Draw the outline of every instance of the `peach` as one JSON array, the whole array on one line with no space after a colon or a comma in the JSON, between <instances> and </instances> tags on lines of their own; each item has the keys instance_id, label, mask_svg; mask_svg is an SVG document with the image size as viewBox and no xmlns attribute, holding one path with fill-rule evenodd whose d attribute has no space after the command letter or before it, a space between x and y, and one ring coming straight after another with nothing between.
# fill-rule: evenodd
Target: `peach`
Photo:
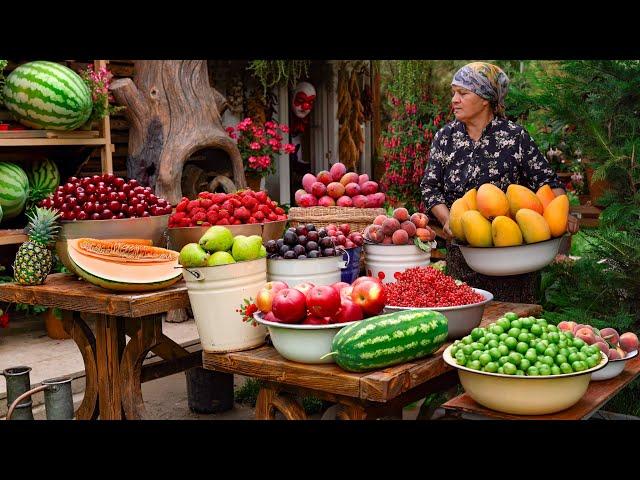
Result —
<instances>
[{"instance_id":1,"label":"peach","mask_svg":"<svg viewBox=\"0 0 640 480\"><path fill-rule=\"evenodd\" d=\"M317 177L317 181L319 181L326 185L327 185L333 181L331 180L333 180L329 171L323 170L318 173Z\"/></svg>"},{"instance_id":2,"label":"peach","mask_svg":"<svg viewBox=\"0 0 640 480\"><path fill-rule=\"evenodd\" d=\"M423 213L418 212L411 214L410 221L414 223L417 228L424 228L428 225L429 221L429 220L428 216Z\"/></svg>"},{"instance_id":3,"label":"peach","mask_svg":"<svg viewBox=\"0 0 640 480\"><path fill-rule=\"evenodd\" d=\"M387 245L393 244L392 237L390 236L385 236L384 241L383 239L382 244Z\"/></svg>"},{"instance_id":4,"label":"peach","mask_svg":"<svg viewBox=\"0 0 640 480\"><path fill-rule=\"evenodd\" d=\"M416 235L420 240L424 242L428 242L434 240L435 238L435 233L432 229L428 228L417 228L416 231Z\"/></svg>"},{"instance_id":5,"label":"peach","mask_svg":"<svg viewBox=\"0 0 640 480\"><path fill-rule=\"evenodd\" d=\"M416 234L416 226L410 221L405 221L401 223L401 228L405 231L406 231L408 235L410 238L415 236Z\"/></svg>"},{"instance_id":6,"label":"peach","mask_svg":"<svg viewBox=\"0 0 640 480\"><path fill-rule=\"evenodd\" d=\"M352 196L353 205L354 207L361 208L365 208L367 203L367 197L363 195L360 194L353 197Z\"/></svg>"},{"instance_id":7,"label":"peach","mask_svg":"<svg viewBox=\"0 0 640 480\"><path fill-rule=\"evenodd\" d=\"M616 330L612 328L608 327L600 330L600 335L603 339L603 340L607 341L612 344L618 344L620 336Z\"/></svg>"},{"instance_id":8,"label":"peach","mask_svg":"<svg viewBox=\"0 0 640 480\"><path fill-rule=\"evenodd\" d=\"M351 207L353 206L353 202L351 197L343 195L344 196L339 197L336 202L336 205L342 207Z\"/></svg>"},{"instance_id":9,"label":"peach","mask_svg":"<svg viewBox=\"0 0 640 480\"><path fill-rule=\"evenodd\" d=\"M621 358L625 358L626 357L628 352L627 352L619 346L618 345L615 349L620 355Z\"/></svg>"},{"instance_id":10,"label":"peach","mask_svg":"<svg viewBox=\"0 0 640 480\"><path fill-rule=\"evenodd\" d=\"M397 230L400 229L400 223L397 219L393 218L388 218L383 222L382 227L385 234L385 235L390 236Z\"/></svg>"},{"instance_id":11,"label":"peach","mask_svg":"<svg viewBox=\"0 0 640 480\"><path fill-rule=\"evenodd\" d=\"M361 184L361 192L363 195L367 195L376 193L378 190L378 186L377 182L372 181L368 181Z\"/></svg>"},{"instance_id":12,"label":"peach","mask_svg":"<svg viewBox=\"0 0 640 480\"><path fill-rule=\"evenodd\" d=\"M330 173L332 178L332 180L337 182L345 175L347 171L346 167L343 163L339 162L333 164L330 169Z\"/></svg>"},{"instance_id":13,"label":"peach","mask_svg":"<svg viewBox=\"0 0 640 480\"><path fill-rule=\"evenodd\" d=\"M399 229L394 232L392 236L392 240L393 244L398 245L406 245L409 239L408 233L404 230L403 229Z\"/></svg>"},{"instance_id":14,"label":"peach","mask_svg":"<svg viewBox=\"0 0 640 480\"><path fill-rule=\"evenodd\" d=\"M572 333L575 335L578 329L586 327L590 328L590 326L582 324L575 324L573 328Z\"/></svg>"},{"instance_id":15,"label":"peach","mask_svg":"<svg viewBox=\"0 0 640 480\"><path fill-rule=\"evenodd\" d=\"M573 333L573 330L577 323L572 321L561 321L557 326L559 330L566 331Z\"/></svg>"},{"instance_id":16,"label":"peach","mask_svg":"<svg viewBox=\"0 0 640 480\"><path fill-rule=\"evenodd\" d=\"M304 189L307 193L312 193L311 189L312 185L317 181L317 177L310 173L308 173L303 176L302 180L302 184Z\"/></svg>"},{"instance_id":17,"label":"peach","mask_svg":"<svg viewBox=\"0 0 640 480\"><path fill-rule=\"evenodd\" d=\"M345 185L345 192L347 196L353 197L360 194L361 190L360 185L354 182L352 182Z\"/></svg>"},{"instance_id":18,"label":"peach","mask_svg":"<svg viewBox=\"0 0 640 480\"><path fill-rule=\"evenodd\" d=\"M373 222L373 224L378 225L382 225L384 221L388 218L386 215L382 214L377 216L376 217Z\"/></svg>"},{"instance_id":19,"label":"peach","mask_svg":"<svg viewBox=\"0 0 640 480\"><path fill-rule=\"evenodd\" d=\"M610 351L609 347L606 342L602 341L598 341L593 344L599 347L600 351L606 355L608 355L609 351Z\"/></svg>"},{"instance_id":20,"label":"peach","mask_svg":"<svg viewBox=\"0 0 640 480\"><path fill-rule=\"evenodd\" d=\"M339 198L345 194L345 186L338 182L331 182L327 187L327 194L331 197L335 199Z\"/></svg>"},{"instance_id":21,"label":"peach","mask_svg":"<svg viewBox=\"0 0 640 480\"><path fill-rule=\"evenodd\" d=\"M318 206L322 206L326 207L331 206L335 206L335 200L331 197L326 195L318 199L318 203L317 201Z\"/></svg>"},{"instance_id":22,"label":"peach","mask_svg":"<svg viewBox=\"0 0 640 480\"><path fill-rule=\"evenodd\" d=\"M394 209L392 216L400 222L403 222L409 220L409 214L407 209L402 207Z\"/></svg>"},{"instance_id":23,"label":"peach","mask_svg":"<svg viewBox=\"0 0 640 480\"><path fill-rule=\"evenodd\" d=\"M358 183L361 187L364 183L369 181L369 177L368 174L361 174L360 176L359 174Z\"/></svg>"},{"instance_id":24,"label":"peach","mask_svg":"<svg viewBox=\"0 0 640 480\"><path fill-rule=\"evenodd\" d=\"M615 349L610 349L607 354L609 360L617 360L623 358L619 352Z\"/></svg>"},{"instance_id":25,"label":"peach","mask_svg":"<svg viewBox=\"0 0 640 480\"><path fill-rule=\"evenodd\" d=\"M575 334L576 337L582 340L586 343L590 345L596 342L594 331L589 327L584 327L579 329L578 329Z\"/></svg>"},{"instance_id":26,"label":"peach","mask_svg":"<svg viewBox=\"0 0 640 480\"><path fill-rule=\"evenodd\" d=\"M632 332L625 332L620 336L619 340L619 344L622 349L626 352L630 352L638 349L639 342L637 336Z\"/></svg>"},{"instance_id":27,"label":"peach","mask_svg":"<svg viewBox=\"0 0 640 480\"><path fill-rule=\"evenodd\" d=\"M300 200L299 205L306 208L311 207L318 205L318 201L315 196L309 193L304 193L300 198Z\"/></svg>"},{"instance_id":28,"label":"peach","mask_svg":"<svg viewBox=\"0 0 640 480\"><path fill-rule=\"evenodd\" d=\"M327 194L327 187L324 183L316 181L312 184L311 189L311 193L318 198L319 198Z\"/></svg>"},{"instance_id":29,"label":"peach","mask_svg":"<svg viewBox=\"0 0 640 480\"><path fill-rule=\"evenodd\" d=\"M343 175L339 181L342 184L346 186L351 183L354 183L359 186L358 183L359 177L357 173L353 172L349 172L344 175Z\"/></svg>"},{"instance_id":30,"label":"peach","mask_svg":"<svg viewBox=\"0 0 640 480\"><path fill-rule=\"evenodd\" d=\"M294 199L296 204L299 205L300 205L300 198L307 193L304 189L299 189L295 192Z\"/></svg>"},{"instance_id":31,"label":"peach","mask_svg":"<svg viewBox=\"0 0 640 480\"><path fill-rule=\"evenodd\" d=\"M377 243L382 243L385 237L384 230L383 232L383 227L379 225L371 225L369 228L369 232L368 232L370 240Z\"/></svg>"}]
</instances>

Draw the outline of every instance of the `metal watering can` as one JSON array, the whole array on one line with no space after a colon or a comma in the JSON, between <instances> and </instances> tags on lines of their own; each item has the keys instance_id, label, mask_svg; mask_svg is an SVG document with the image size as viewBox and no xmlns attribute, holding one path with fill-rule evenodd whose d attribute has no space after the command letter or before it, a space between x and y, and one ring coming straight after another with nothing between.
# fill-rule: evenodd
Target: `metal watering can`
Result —
<instances>
[{"instance_id":1,"label":"metal watering can","mask_svg":"<svg viewBox=\"0 0 640 480\"><path fill-rule=\"evenodd\" d=\"M39 386L29 390L30 382L29 373L32 367L24 366L19 366L6 369L2 373L7 383L7 400L8 408L6 420L33 420L31 395L44 390L46 416L47 420L68 420L73 419L74 412L71 385L72 377L61 377L45 380Z\"/></svg>"}]
</instances>

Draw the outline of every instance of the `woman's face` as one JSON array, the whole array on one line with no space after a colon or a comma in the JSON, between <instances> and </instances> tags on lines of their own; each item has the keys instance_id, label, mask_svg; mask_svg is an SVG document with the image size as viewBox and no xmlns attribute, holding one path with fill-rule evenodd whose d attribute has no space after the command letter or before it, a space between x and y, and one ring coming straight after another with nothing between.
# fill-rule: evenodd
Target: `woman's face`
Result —
<instances>
[{"instance_id":1,"label":"woman's face","mask_svg":"<svg viewBox=\"0 0 640 480\"><path fill-rule=\"evenodd\" d=\"M490 107L489 101L482 98L476 94L464 88L457 86L452 86L452 102L453 112L457 121L466 122L471 120L481 114Z\"/></svg>"}]
</instances>

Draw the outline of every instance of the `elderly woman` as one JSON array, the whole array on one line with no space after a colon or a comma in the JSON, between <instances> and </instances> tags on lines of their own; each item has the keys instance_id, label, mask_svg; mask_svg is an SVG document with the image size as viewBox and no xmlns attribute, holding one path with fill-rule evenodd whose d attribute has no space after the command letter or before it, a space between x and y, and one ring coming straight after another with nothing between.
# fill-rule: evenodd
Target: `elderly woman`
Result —
<instances>
[{"instance_id":1,"label":"elderly woman","mask_svg":"<svg viewBox=\"0 0 640 480\"><path fill-rule=\"evenodd\" d=\"M506 119L504 102L509 82L507 75L498 67L489 63L475 62L465 65L456 72L452 81L452 104L455 120L437 132L432 143L429 164L421 184L424 205L440 222L447 238L453 237L449 225L449 209L454 201L473 188L477 188L485 183L492 183L504 191L512 183L523 185L534 191L546 184L550 185L556 195L565 193L556 175L526 130L519 125ZM456 272L455 276L477 287L487 286L492 280L469 270L457 249L449 244L451 252L447 259ZM569 216L568 231L573 234L579 229L576 217ZM531 300L531 295L524 296Z\"/></svg>"}]
</instances>

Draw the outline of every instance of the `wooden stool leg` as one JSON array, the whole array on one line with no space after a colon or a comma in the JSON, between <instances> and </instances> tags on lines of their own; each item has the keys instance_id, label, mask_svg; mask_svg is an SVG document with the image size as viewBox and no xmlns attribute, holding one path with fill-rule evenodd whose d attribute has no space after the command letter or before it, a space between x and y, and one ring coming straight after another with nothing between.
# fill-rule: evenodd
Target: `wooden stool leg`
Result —
<instances>
[{"instance_id":1,"label":"wooden stool leg","mask_svg":"<svg viewBox=\"0 0 640 480\"><path fill-rule=\"evenodd\" d=\"M367 419L367 412L365 408L359 405L353 404L349 404L339 403L337 408L336 415L336 419L345 420L363 420Z\"/></svg>"},{"instance_id":2,"label":"wooden stool leg","mask_svg":"<svg viewBox=\"0 0 640 480\"><path fill-rule=\"evenodd\" d=\"M162 341L162 318L160 314L141 318L140 329L131 338L124 351L120 365L120 386L122 398L122 405L127 419L143 419L147 417L141 390L141 382L142 364L148 352Z\"/></svg>"},{"instance_id":3,"label":"wooden stool leg","mask_svg":"<svg viewBox=\"0 0 640 480\"><path fill-rule=\"evenodd\" d=\"M307 416L301 406L287 394L279 392L274 388L266 386L260 389L257 400L256 407L256 419L261 420L275 420L275 411L278 410L289 420L306 420Z\"/></svg>"},{"instance_id":4,"label":"wooden stool leg","mask_svg":"<svg viewBox=\"0 0 640 480\"><path fill-rule=\"evenodd\" d=\"M82 402L74 414L76 419L81 420L95 420L98 416L98 377L96 361L96 340L91 330L87 325L80 317L79 313L73 312L72 317L63 316L63 323L65 331L70 335L78 347L83 358L85 374L85 392Z\"/></svg>"},{"instance_id":5,"label":"wooden stool leg","mask_svg":"<svg viewBox=\"0 0 640 480\"><path fill-rule=\"evenodd\" d=\"M98 379L99 402L100 419L105 420L117 420L122 419L122 406L120 382L120 360L124 342L124 336L123 319L116 317L104 315L96 315L96 355Z\"/></svg>"}]
</instances>

